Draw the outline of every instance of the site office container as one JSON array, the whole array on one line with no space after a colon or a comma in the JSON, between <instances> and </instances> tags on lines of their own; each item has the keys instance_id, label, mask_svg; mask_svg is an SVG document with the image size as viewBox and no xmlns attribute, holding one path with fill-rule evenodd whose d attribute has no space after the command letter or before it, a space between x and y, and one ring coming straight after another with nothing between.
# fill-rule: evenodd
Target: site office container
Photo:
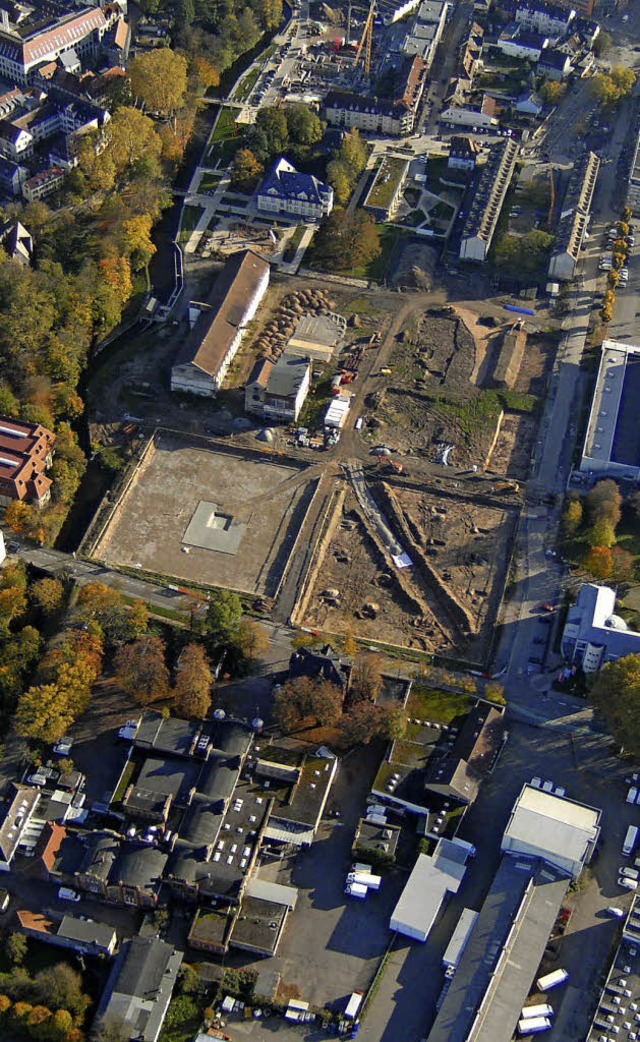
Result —
<instances>
[{"instance_id":1,"label":"site office container","mask_svg":"<svg viewBox=\"0 0 640 1042\"><path fill-rule=\"evenodd\" d=\"M624 856L631 856L638 837L638 827L632 825L628 827L622 847L622 852Z\"/></svg>"},{"instance_id":2,"label":"site office container","mask_svg":"<svg viewBox=\"0 0 640 1042\"><path fill-rule=\"evenodd\" d=\"M526 1018L518 1022L518 1032L521 1036L543 1032L551 1028L551 1020L547 1017L540 1017L536 1018Z\"/></svg>"},{"instance_id":3,"label":"site office container","mask_svg":"<svg viewBox=\"0 0 640 1042\"><path fill-rule=\"evenodd\" d=\"M345 1018L355 1019L364 997L364 992L360 991L355 991L351 995L344 1014Z\"/></svg>"},{"instance_id":4,"label":"site office container","mask_svg":"<svg viewBox=\"0 0 640 1042\"><path fill-rule=\"evenodd\" d=\"M349 874L347 881L351 884L361 884L371 889L378 890L381 884L381 877L368 873L355 872Z\"/></svg>"},{"instance_id":5,"label":"site office container","mask_svg":"<svg viewBox=\"0 0 640 1042\"><path fill-rule=\"evenodd\" d=\"M538 1017L549 1017L553 1015L553 1008L548 1004L536 1004L522 1009L521 1015L521 1019L535 1018Z\"/></svg>"},{"instance_id":6,"label":"site office container","mask_svg":"<svg viewBox=\"0 0 640 1042\"><path fill-rule=\"evenodd\" d=\"M562 984L568 980L569 974L565 969L559 969L537 979L536 985L539 991L545 992L554 988Z\"/></svg>"}]
</instances>

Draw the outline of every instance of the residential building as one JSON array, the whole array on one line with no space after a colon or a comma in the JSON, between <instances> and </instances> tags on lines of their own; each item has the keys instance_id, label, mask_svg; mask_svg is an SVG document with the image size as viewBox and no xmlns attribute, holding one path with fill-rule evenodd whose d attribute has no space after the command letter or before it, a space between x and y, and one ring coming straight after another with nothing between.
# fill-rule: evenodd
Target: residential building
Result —
<instances>
[{"instance_id":1,"label":"residential building","mask_svg":"<svg viewBox=\"0 0 640 1042\"><path fill-rule=\"evenodd\" d=\"M570 29L576 18L576 11L572 8L559 6L539 0L532 2L525 1L516 4L515 15L515 21L526 29L550 37L560 37L565 35Z\"/></svg>"},{"instance_id":2,"label":"residential building","mask_svg":"<svg viewBox=\"0 0 640 1042\"><path fill-rule=\"evenodd\" d=\"M267 359L258 360L245 387L245 411L259 416L269 422L295 422L306 399L310 387L311 365L308 359L284 351L275 363Z\"/></svg>"},{"instance_id":3,"label":"residential building","mask_svg":"<svg viewBox=\"0 0 640 1042\"><path fill-rule=\"evenodd\" d=\"M232 255L217 278L206 305L190 305L191 330L178 354L171 371L171 391L209 397L216 395L238 350L246 328L253 318L268 287L270 271L268 262L249 249Z\"/></svg>"},{"instance_id":4,"label":"residential building","mask_svg":"<svg viewBox=\"0 0 640 1042\"><path fill-rule=\"evenodd\" d=\"M606 662L615 661L628 655L640 653L640 633L630 630L623 618L615 613L616 590L592 583L581 586L575 603L569 609L562 636L562 652L567 661L578 666L586 673L597 672Z\"/></svg>"},{"instance_id":5,"label":"residential building","mask_svg":"<svg viewBox=\"0 0 640 1042\"><path fill-rule=\"evenodd\" d=\"M305 677L319 681L327 681L341 688L346 697L351 683L352 667L351 661L341 657L329 644L318 649L306 647L302 647L292 653L289 662L289 679L294 680L300 677Z\"/></svg>"},{"instance_id":6,"label":"residential building","mask_svg":"<svg viewBox=\"0 0 640 1042\"><path fill-rule=\"evenodd\" d=\"M524 30L518 23L512 23L501 32L496 44L497 48L506 56L536 63L540 60L543 50L549 46L549 37Z\"/></svg>"},{"instance_id":7,"label":"residential building","mask_svg":"<svg viewBox=\"0 0 640 1042\"><path fill-rule=\"evenodd\" d=\"M0 504L5 505L14 500L31 502L40 506L48 503L52 483L46 472L52 464L55 435L41 425L24 421L18 421L0 416Z\"/></svg>"},{"instance_id":8,"label":"residential building","mask_svg":"<svg viewBox=\"0 0 640 1042\"><path fill-rule=\"evenodd\" d=\"M522 94L517 100L515 108L518 114L531 116L535 118L539 117L544 107L542 99L533 91L529 91Z\"/></svg>"},{"instance_id":9,"label":"residential building","mask_svg":"<svg viewBox=\"0 0 640 1042\"><path fill-rule=\"evenodd\" d=\"M589 223L592 203L601 161L595 152L587 152L574 166L564 199L553 251L549 263L548 272L549 278L563 281L574 277L580 252Z\"/></svg>"},{"instance_id":10,"label":"residential building","mask_svg":"<svg viewBox=\"0 0 640 1042\"><path fill-rule=\"evenodd\" d=\"M102 1025L122 1025L130 1033L128 1037L137 1042L157 1042L161 1031L183 957L183 953L174 949L170 944L155 938L143 938L138 936L124 942L116 959L99 1003L94 1022L96 1028Z\"/></svg>"},{"instance_id":11,"label":"residential building","mask_svg":"<svg viewBox=\"0 0 640 1042\"><path fill-rule=\"evenodd\" d=\"M418 108L424 88L427 70L423 59L416 55L408 65L408 70L399 96L389 100L339 91L329 91L324 102L324 114L328 122L342 128L350 129L355 127L366 132L404 136L413 130Z\"/></svg>"},{"instance_id":12,"label":"residential building","mask_svg":"<svg viewBox=\"0 0 640 1042\"><path fill-rule=\"evenodd\" d=\"M571 56L563 51L558 49L547 48L543 53L538 64L537 72L548 80L560 81L566 78L574 71Z\"/></svg>"},{"instance_id":13,"label":"residential building","mask_svg":"<svg viewBox=\"0 0 640 1042\"><path fill-rule=\"evenodd\" d=\"M390 929L416 940L425 941L447 895L458 892L465 874L469 851L455 841L440 839L432 855L420 854L391 916Z\"/></svg>"},{"instance_id":14,"label":"residential building","mask_svg":"<svg viewBox=\"0 0 640 1042\"><path fill-rule=\"evenodd\" d=\"M81 138L89 132L102 130L110 120L110 112L91 101L78 97L72 93L48 82L45 89L29 88L23 91L17 89L7 93L0 100L0 152L8 159L18 162L31 158L39 141L52 140L56 149L65 157L65 164L69 169L77 162L76 155Z\"/></svg>"},{"instance_id":15,"label":"residential building","mask_svg":"<svg viewBox=\"0 0 640 1042\"><path fill-rule=\"evenodd\" d=\"M8 871L18 849L24 842L37 807L40 801L40 792L38 788L14 783L11 801L5 805L0 826L0 871Z\"/></svg>"},{"instance_id":16,"label":"residential building","mask_svg":"<svg viewBox=\"0 0 640 1042\"><path fill-rule=\"evenodd\" d=\"M474 131L493 128L499 126L499 119L500 107L494 98L485 94L479 102L471 102L469 94L456 89L446 100L446 105L443 109L440 116L440 122L470 129Z\"/></svg>"},{"instance_id":17,"label":"residential building","mask_svg":"<svg viewBox=\"0 0 640 1042\"><path fill-rule=\"evenodd\" d=\"M446 24L449 4L440 0L422 0L415 21L409 29L401 46L402 51L408 55L417 55L423 60L428 70L431 66Z\"/></svg>"},{"instance_id":18,"label":"residential building","mask_svg":"<svg viewBox=\"0 0 640 1042\"><path fill-rule=\"evenodd\" d=\"M56 60L60 57L72 55L77 62L97 54L103 37L111 22L120 17L119 12L98 7L86 7L60 13L53 8L47 8L39 4L28 9L23 6L3 9L0 15L0 77L11 83L26 84L42 64ZM17 15L15 22L11 19L11 15Z\"/></svg>"},{"instance_id":19,"label":"residential building","mask_svg":"<svg viewBox=\"0 0 640 1042\"><path fill-rule=\"evenodd\" d=\"M374 214L379 220L388 221L395 215L403 199L403 190L408 175L410 164L408 160L395 156L384 156L364 202L364 207Z\"/></svg>"},{"instance_id":20,"label":"residential building","mask_svg":"<svg viewBox=\"0 0 640 1042\"><path fill-rule=\"evenodd\" d=\"M558 794L545 791L525 783L515 803L502 839L501 850L518 858L522 855L540 858L571 879L576 879L591 859L601 831L601 811Z\"/></svg>"},{"instance_id":21,"label":"residential building","mask_svg":"<svg viewBox=\"0 0 640 1042\"><path fill-rule=\"evenodd\" d=\"M482 54L484 38L484 29L477 22L472 22L468 34L461 47L460 52L459 67L462 75L472 82L476 72L480 71L482 67Z\"/></svg>"},{"instance_id":22,"label":"residential building","mask_svg":"<svg viewBox=\"0 0 640 1042\"><path fill-rule=\"evenodd\" d=\"M0 194L14 198L22 194L22 186L24 182L29 176L29 172L27 168L13 161L2 158L0 158Z\"/></svg>"},{"instance_id":23,"label":"residential building","mask_svg":"<svg viewBox=\"0 0 640 1042\"><path fill-rule=\"evenodd\" d=\"M99 956L110 956L114 954L117 944L117 934L114 927L85 918L78 918L68 915L63 916L61 921L49 919L43 914L19 909L16 914L20 925L21 932L37 940L76 952L82 955Z\"/></svg>"},{"instance_id":24,"label":"residential building","mask_svg":"<svg viewBox=\"0 0 640 1042\"><path fill-rule=\"evenodd\" d=\"M476 166L480 150L479 144L472 138L464 136L453 136L450 141L449 155L447 161L448 168L462 170L468 172L473 172Z\"/></svg>"},{"instance_id":25,"label":"residential building","mask_svg":"<svg viewBox=\"0 0 640 1042\"><path fill-rule=\"evenodd\" d=\"M640 481L640 432L637 421L637 404L640 394L640 346L605 339L601 347L602 351L580 463L580 471L589 475L616 477L631 481Z\"/></svg>"},{"instance_id":26,"label":"residential building","mask_svg":"<svg viewBox=\"0 0 640 1042\"><path fill-rule=\"evenodd\" d=\"M33 238L24 226L17 219L5 223L0 229L0 243L9 259L14 260L22 266L30 268L33 252Z\"/></svg>"},{"instance_id":27,"label":"residential building","mask_svg":"<svg viewBox=\"0 0 640 1042\"><path fill-rule=\"evenodd\" d=\"M281 157L262 181L256 193L256 204L259 211L276 214L282 213L311 220L320 220L332 213L334 193L332 188L312 175L299 173L291 163Z\"/></svg>"},{"instance_id":28,"label":"residential building","mask_svg":"<svg viewBox=\"0 0 640 1042\"><path fill-rule=\"evenodd\" d=\"M556 5L563 7L568 7L575 10L578 16L591 16L593 12L595 4L595 0L556 0Z\"/></svg>"},{"instance_id":29,"label":"residential building","mask_svg":"<svg viewBox=\"0 0 640 1042\"><path fill-rule=\"evenodd\" d=\"M62 186L65 176L65 170L60 166L53 166L32 176L25 181L22 187L22 193L24 198L29 202L40 200L47 198L59 190Z\"/></svg>"},{"instance_id":30,"label":"residential building","mask_svg":"<svg viewBox=\"0 0 640 1042\"><path fill-rule=\"evenodd\" d=\"M486 260L504 201L515 171L519 150L518 144L511 139L493 149L484 168L468 214L464 225L459 254L461 259L482 262Z\"/></svg>"}]
</instances>

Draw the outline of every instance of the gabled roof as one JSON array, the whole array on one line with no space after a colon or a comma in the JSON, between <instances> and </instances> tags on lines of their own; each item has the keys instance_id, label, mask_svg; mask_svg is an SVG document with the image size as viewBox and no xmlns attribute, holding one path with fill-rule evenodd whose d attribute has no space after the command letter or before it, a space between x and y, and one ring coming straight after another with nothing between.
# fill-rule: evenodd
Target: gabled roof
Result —
<instances>
[{"instance_id":1,"label":"gabled roof","mask_svg":"<svg viewBox=\"0 0 640 1042\"><path fill-rule=\"evenodd\" d=\"M166 942L153 938L134 937L124 943L116 960L101 999L96 1016L97 1023L105 1019L123 1020L132 1037L144 1042L154 1042L158 1036L169 1004L183 955Z\"/></svg>"},{"instance_id":2,"label":"gabled roof","mask_svg":"<svg viewBox=\"0 0 640 1042\"><path fill-rule=\"evenodd\" d=\"M251 250L244 250L232 255L218 276L207 302L208 309L201 313L178 354L173 366L190 364L213 377L217 375L233 340L244 321L248 307L261 282L270 269L268 262Z\"/></svg>"}]
</instances>

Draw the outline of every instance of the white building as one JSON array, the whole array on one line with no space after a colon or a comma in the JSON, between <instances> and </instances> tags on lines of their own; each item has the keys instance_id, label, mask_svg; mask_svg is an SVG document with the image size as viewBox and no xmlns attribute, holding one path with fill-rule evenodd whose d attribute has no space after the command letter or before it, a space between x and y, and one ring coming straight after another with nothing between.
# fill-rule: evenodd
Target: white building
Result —
<instances>
[{"instance_id":1,"label":"white building","mask_svg":"<svg viewBox=\"0 0 640 1042\"><path fill-rule=\"evenodd\" d=\"M513 808L501 845L502 851L510 854L540 857L572 878L576 878L591 858L600 833L601 811L597 809L525 784Z\"/></svg>"},{"instance_id":2,"label":"white building","mask_svg":"<svg viewBox=\"0 0 640 1042\"><path fill-rule=\"evenodd\" d=\"M80 8L61 15L41 12L31 23L30 15L15 22L11 21L7 7L0 12L0 77L13 84L25 84L42 64L54 61L63 56L76 56L81 59L96 54L106 30L121 16L115 4L107 17L100 6ZM35 8L22 8L33 14Z\"/></svg>"},{"instance_id":3,"label":"white building","mask_svg":"<svg viewBox=\"0 0 640 1042\"><path fill-rule=\"evenodd\" d=\"M550 42L548 37L524 31L517 25L510 25L501 34L496 45L501 52L507 56L536 63L540 60L541 55Z\"/></svg>"},{"instance_id":4,"label":"white building","mask_svg":"<svg viewBox=\"0 0 640 1042\"><path fill-rule=\"evenodd\" d=\"M616 477L631 481L640 481L640 444L637 408L640 392L640 346L606 339L602 345L602 352L580 464L580 471L589 475Z\"/></svg>"},{"instance_id":5,"label":"white building","mask_svg":"<svg viewBox=\"0 0 640 1042\"><path fill-rule=\"evenodd\" d=\"M171 391L213 397L217 393L238 350L246 328L253 318L269 284L270 268L268 262L251 250L245 250L232 255L217 279L207 304L190 306L190 316L193 320L192 328L178 354L171 371Z\"/></svg>"},{"instance_id":6,"label":"white building","mask_svg":"<svg viewBox=\"0 0 640 1042\"><path fill-rule=\"evenodd\" d=\"M330 214L333 208L334 194L331 186L322 182L314 176L300 173L285 159L281 157L263 180L256 193L256 203L258 210L269 213L278 214L282 213L314 220L320 220Z\"/></svg>"},{"instance_id":7,"label":"white building","mask_svg":"<svg viewBox=\"0 0 640 1042\"><path fill-rule=\"evenodd\" d=\"M469 849L452 841L440 839L432 856L420 854L390 919L390 929L416 940L425 941L444 900L448 893L457 893L464 878Z\"/></svg>"},{"instance_id":8,"label":"white building","mask_svg":"<svg viewBox=\"0 0 640 1042\"><path fill-rule=\"evenodd\" d=\"M630 630L624 619L615 613L616 591L608 587L589 583L581 587L575 604L570 607L562 636L562 652L567 660L580 666L585 673L597 672L606 662L617 660L628 655L640 653L640 633Z\"/></svg>"},{"instance_id":9,"label":"white building","mask_svg":"<svg viewBox=\"0 0 640 1042\"><path fill-rule=\"evenodd\" d=\"M516 22L527 30L548 36L557 37L565 35L576 18L576 13L573 9L546 3L525 3L516 4L515 18Z\"/></svg>"},{"instance_id":10,"label":"white building","mask_svg":"<svg viewBox=\"0 0 640 1042\"><path fill-rule=\"evenodd\" d=\"M309 360L286 351L274 363L266 359L261 359L254 368L245 387L245 410L261 417L268 421L283 422L295 422L306 399L310 387L311 365Z\"/></svg>"}]
</instances>

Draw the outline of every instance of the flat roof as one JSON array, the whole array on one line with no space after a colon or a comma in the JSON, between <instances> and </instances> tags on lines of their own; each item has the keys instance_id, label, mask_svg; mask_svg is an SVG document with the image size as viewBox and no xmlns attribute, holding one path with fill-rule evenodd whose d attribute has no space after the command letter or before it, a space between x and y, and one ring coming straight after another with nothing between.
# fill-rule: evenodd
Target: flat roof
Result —
<instances>
[{"instance_id":1,"label":"flat roof","mask_svg":"<svg viewBox=\"0 0 640 1042\"><path fill-rule=\"evenodd\" d=\"M246 894L251 897L257 898L266 901L271 901L288 907L292 909L296 906L298 894L297 888L269 881L269 880L253 877L246 886Z\"/></svg>"},{"instance_id":2,"label":"flat roof","mask_svg":"<svg viewBox=\"0 0 640 1042\"><path fill-rule=\"evenodd\" d=\"M243 899L240 912L233 925L229 940L231 946L256 950L270 955L275 952L289 908L285 905L249 896Z\"/></svg>"},{"instance_id":3,"label":"flat roof","mask_svg":"<svg viewBox=\"0 0 640 1042\"><path fill-rule=\"evenodd\" d=\"M640 433L635 417L635 406L640 390L640 347L611 340L604 340L602 346L602 352L583 450L583 461L593 460L606 463L610 461L623 465L640 466Z\"/></svg>"},{"instance_id":4,"label":"flat roof","mask_svg":"<svg viewBox=\"0 0 640 1042\"><path fill-rule=\"evenodd\" d=\"M453 979L428 1037L428 1042L467 1042L473 1027L473 1042L511 1042L519 1014L526 998L569 883L568 878L535 858L504 855L502 859Z\"/></svg>"},{"instance_id":5,"label":"flat roof","mask_svg":"<svg viewBox=\"0 0 640 1042\"><path fill-rule=\"evenodd\" d=\"M447 893L457 893L466 871L466 865L453 860L441 852L441 846L439 842L433 855L420 854L391 917L392 922L405 924L418 931L428 933Z\"/></svg>"},{"instance_id":6,"label":"flat roof","mask_svg":"<svg viewBox=\"0 0 640 1042\"><path fill-rule=\"evenodd\" d=\"M405 179L409 168L409 161L395 156L384 156L364 203L365 206L386 210L392 203L399 188Z\"/></svg>"},{"instance_id":7,"label":"flat roof","mask_svg":"<svg viewBox=\"0 0 640 1042\"><path fill-rule=\"evenodd\" d=\"M515 804L504 835L504 841L517 842L534 846L540 857L556 857L573 861L585 861L589 846L595 842L599 831L600 811L583 804L541 790L526 784Z\"/></svg>"}]
</instances>

